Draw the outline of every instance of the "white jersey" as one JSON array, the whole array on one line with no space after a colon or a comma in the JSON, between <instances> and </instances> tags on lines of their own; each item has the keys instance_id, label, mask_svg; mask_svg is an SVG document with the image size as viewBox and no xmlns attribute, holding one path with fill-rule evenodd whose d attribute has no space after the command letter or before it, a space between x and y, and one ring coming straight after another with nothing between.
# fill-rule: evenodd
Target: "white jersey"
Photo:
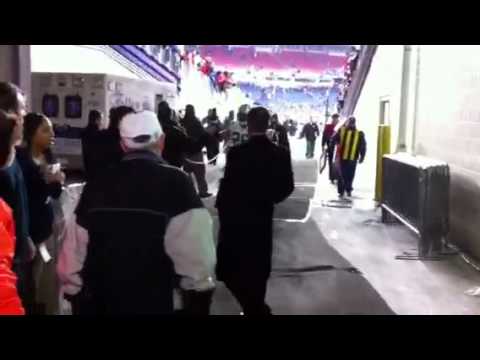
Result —
<instances>
[{"instance_id":1,"label":"white jersey","mask_svg":"<svg viewBox=\"0 0 480 360\"><path fill-rule=\"evenodd\" d=\"M230 126L228 130L228 140L226 145L226 149L230 148L230 147L238 145L247 141L248 139L248 129L249 128L240 126L239 122L233 122Z\"/></svg>"}]
</instances>

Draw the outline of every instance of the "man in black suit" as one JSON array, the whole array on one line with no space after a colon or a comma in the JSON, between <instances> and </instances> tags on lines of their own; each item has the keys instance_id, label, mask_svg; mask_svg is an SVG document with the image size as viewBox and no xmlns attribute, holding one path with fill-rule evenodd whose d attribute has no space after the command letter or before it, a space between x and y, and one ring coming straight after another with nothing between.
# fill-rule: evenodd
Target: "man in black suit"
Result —
<instances>
[{"instance_id":1,"label":"man in black suit","mask_svg":"<svg viewBox=\"0 0 480 360\"><path fill-rule=\"evenodd\" d=\"M272 143L266 136L270 116L266 108L258 107L248 112L248 124L249 140L242 144L232 147L228 153L224 178L221 181L216 204L219 215L220 225L216 272L219 280L223 281L241 305L245 315L268 315L272 313L265 302L266 288L271 269L272 245L272 234L274 205L286 199L294 191L294 182L290 156L287 150Z\"/></svg>"}]
</instances>

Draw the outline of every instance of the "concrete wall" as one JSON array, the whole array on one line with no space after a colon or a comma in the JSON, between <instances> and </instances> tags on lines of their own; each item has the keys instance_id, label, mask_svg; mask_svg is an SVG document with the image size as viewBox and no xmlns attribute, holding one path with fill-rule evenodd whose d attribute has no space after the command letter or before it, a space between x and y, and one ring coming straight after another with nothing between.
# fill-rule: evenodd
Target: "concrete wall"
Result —
<instances>
[{"instance_id":1,"label":"concrete wall","mask_svg":"<svg viewBox=\"0 0 480 360\"><path fill-rule=\"evenodd\" d=\"M414 140L414 110L415 84L417 57L416 46L413 47L411 64L409 106L407 128L407 149L416 153L448 162L451 168L451 211L450 215L451 225L450 240L478 259L480 259L480 176L480 46L421 45L420 52L418 106L416 135ZM376 127L379 121L379 105L381 97L389 98L392 130L392 150L396 149L398 129L403 46L380 46L372 64L371 70L360 98L355 113L361 124L366 128L367 138L370 143L370 155L374 155L376 150Z\"/></svg>"},{"instance_id":2,"label":"concrete wall","mask_svg":"<svg viewBox=\"0 0 480 360\"><path fill-rule=\"evenodd\" d=\"M0 45L0 81L7 81L12 82L20 86L27 96L27 102L30 97L31 91L31 77L30 54L30 45Z\"/></svg>"},{"instance_id":3,"label":"concrete wall","mask_svg":"<svg viewBox=\"0 0 480 360\"><path fill-rule=\"evenodd\" d=\"M416 147L418 153L447 161L451 168L451 240L480 259L480 98L480 46L421 46L421 76L420 81L418 133Z\"/></svg>"},{"instance_id":4,"label":"concrete wall","mask_svg":"<svg viewBox=\"0 0 480 360\"><path fill-rule=\"evenodd\" d=\"M368 75L356 107L354 113L357 119L357 125L359 129L365 132L367 143L367 155L365 160L365 164L359 167L359 172L355 178L356 188L361 187L369 190L373 193L375 185L375 175L377 140L377 129L380 122L380 99L390 99L390 114L391 119L398 119L400 99L401 68L402 62L402 46L379 46L375 55ZM398 121L392 121L392 133L396 133L398 126ZM392 148L397 145L394 140Z\"/></svg>"}]
</instances>

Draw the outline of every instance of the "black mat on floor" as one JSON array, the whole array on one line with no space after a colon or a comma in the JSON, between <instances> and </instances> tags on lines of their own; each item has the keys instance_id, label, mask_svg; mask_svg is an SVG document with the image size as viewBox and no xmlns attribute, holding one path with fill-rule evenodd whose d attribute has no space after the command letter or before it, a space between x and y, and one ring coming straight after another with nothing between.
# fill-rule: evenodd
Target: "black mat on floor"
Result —
<instances>
[{"instance_id":1,"label":"black mat on floor","mask_svg":"<svg viewBox=\"0 0 480 360\"><path fill-rule=\"evenodd\" d=\"M272 261L273 272L268 284L267 301L272 308L274 314L298 315L303 314L336 314L340 315L357 314L394 315L393 311L361 273L332 247L314 221L309 221L305 223L297 223L275 222ZM213 299L212 314L219 315L238 315L241 310L238 304L223 283L219 282Z\"/></svg>"}]
</instances>

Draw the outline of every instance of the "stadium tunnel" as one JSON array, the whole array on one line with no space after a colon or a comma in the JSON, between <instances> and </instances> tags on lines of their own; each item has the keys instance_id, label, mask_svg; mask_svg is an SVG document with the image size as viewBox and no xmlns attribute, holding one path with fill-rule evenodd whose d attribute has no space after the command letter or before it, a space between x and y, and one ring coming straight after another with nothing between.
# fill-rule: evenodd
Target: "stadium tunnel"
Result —
<instances>
[{"instance_id":1,"label":"stadium tunnel","mask_svg":"<svg viewBox=\"0 0 480 360\"><path fill-rule=\"evenodd\" d=\"M357 170L353 197L349 201L339 200L336 190L319 170L321 149L310 159L305 159L304 142L295 136L290 137L296 188L292 196L276 208L274 218L273 273L268 285L267 300L276 314L480 314L480 304L475 296L464 296L478 294L480 249L478 217L480 212L479 155L480 108L474 96L480 91L480 46L420 45L358 45L354 66L341 74L331 71L347 65L347 52L352 46L319 45L309 49L307 45L288 46L214 45L179 45L167 52L159 45L65 45L57 46L23 45L1 45L0 50L0 80L18 84L26 93L31 105L40 111L35 74L75 74L108 75L100 86L108 87L110 81L124 84L125 92L140 93L131 83L155 83L156 97L144 99L147 95L129 100L135 108L154 108L161 100L168 100L177 110L192 102L205 116L208 109L216 107L223 117L243 103L269 105L288 118L295 117L301 126L314 116L321 128L333 113L339 111L343 121L354 115L357 125L365 134L368 149L366 160ZM186 53L194 49L199 56L211 58L219 69L233 71L242 80L227 96L212 89L211 81L200 74L194 61L187 67L176 51ZM239 314L238 305L223 285L219 284L212 307L212 314ZM217 166L208 166L207 179L210 188L216 192L226 158L220 154ZM204 200L218 230L218 219L214 205L215 197ZM69 139L60 144L74 156L78 139ZM128 100L106 96L105 107ZM291 72L293 62L300 68L289 78L281 78L285 69ZM284 107L290 99L303 106ZM309 76L316 71L329 76ZM315 88L334 89L323 93ZM92 102L85 101L82 106L86 109ZM62 82L57 75L52 81ZM289 90L282 90L286 82Z\"/></svg>"}]
</instances>

